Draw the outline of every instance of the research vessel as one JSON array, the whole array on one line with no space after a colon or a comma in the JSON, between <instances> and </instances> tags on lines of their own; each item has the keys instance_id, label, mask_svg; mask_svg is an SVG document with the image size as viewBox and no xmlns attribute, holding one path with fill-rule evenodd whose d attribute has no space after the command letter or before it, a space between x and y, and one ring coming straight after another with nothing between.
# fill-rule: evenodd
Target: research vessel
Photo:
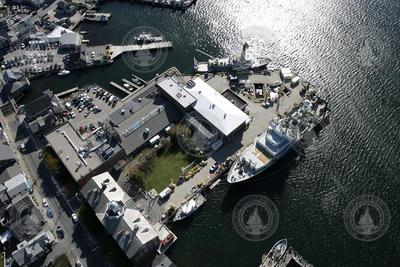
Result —
<instances>
[{"instance_id":1,"label":"research vessel","mask_svg":"<svg viewBox=\"0 0 400 267\"><path fill-rule=\"evenodd\" d=\"M215 58L203 52L202 53L208 55L206 56L212 57L206 62L199 62L194 58L194 72L209 72L232 71L238 71L253 70L262 69L266 67L271 61L269 58L259 57L251 59L247 57L247 50L249 46L247 42L243 44L241 56L239 58L235 57L219 58Z\"/></svg>"},{"instance_id":2,"label":"research vessel","mask_svg":"<svg viewBox=\"0 0 400 267\"><path fill-rule=\"evenodd\" d=\"M304 136L309 133L327 117L328 113L327 103L320 98L315 96L310 99L306 99L283 118L276 118L268 123L267 131L259 135L255 140L234 162L228 174L227 181L230 183L239 183L250 179L264 171L273 165L277 162L295 147Z\"/></svg>"}]
</instances>

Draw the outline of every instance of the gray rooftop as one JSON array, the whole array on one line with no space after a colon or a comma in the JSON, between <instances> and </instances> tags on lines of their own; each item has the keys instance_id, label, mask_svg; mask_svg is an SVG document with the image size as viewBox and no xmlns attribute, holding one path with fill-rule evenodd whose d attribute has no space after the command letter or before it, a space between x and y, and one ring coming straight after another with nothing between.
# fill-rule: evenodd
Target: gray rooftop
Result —
<instances>
[{"instance_id":1,"label":"gray rooftop","mask_svg":"<svg viewBox=\"0 0 400 267\"><path fill-rule=\"evenodd\" d=\"M9 145L5 139L0 138L0 162L3 161L8 161L14 159L15 159L14 153L12 151ZM1 166L1 162L0 164Z\"/></svg>"},{"instance_id":2,"label":"gray rooftop","mask_svg":"<svg viewBox=\"0 0 400 267\"><path fill-rule=\"evenodd\" d=\"M68 122L45 136L45 137L76 182L80 180L92 171L99 167L106 161L110 159L122 149L114 139L103 129L97 130L97 132L84 139L79 134L73 126ZM84 153L80 151L81 155L85 154L85 156L80 157L74 148L73 145L77 148L87 151ZM109 153L113 153L106 156L102 153L107 150L112 150L112 152L106 152Z\"/></svg>"},{"instance_id":3,"label":"gray rooftop","mask_svg":"<svg viewBox=\"0 0 400 267\"><path fill-rule=\"evenodd\" d=\"M132 107L132 111L123 107L110 115L110 121L115 126L114 128L118 133L121 139L121 145L125 150L126 154L130 154L161 131L171 123L179 119L180 118L180 114L172 104L159 94L155 92L157 91L156 85L151 85L145 92L138 96L125 102L124 107ZM149 134L145 134L143 130L147 128L149 129ZM122 113L122 108L125 111Z\"/></svg>"},{"instance_id":4,"label":"gray rooftop","mask_svg":"<svg viewBox=\"0 0 400 267\"><path fill-rule=\"evenodd\" d=\"M66 33L61 36L60 41L61 45L73 45L77 46L80 45L80 35L77 33Z\"/></svg>"}]
</instances>

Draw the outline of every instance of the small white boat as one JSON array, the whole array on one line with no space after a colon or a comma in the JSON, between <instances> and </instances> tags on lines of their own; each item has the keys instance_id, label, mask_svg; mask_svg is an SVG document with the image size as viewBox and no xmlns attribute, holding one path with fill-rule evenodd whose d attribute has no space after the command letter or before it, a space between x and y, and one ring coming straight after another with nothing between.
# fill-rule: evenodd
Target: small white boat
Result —
<instances>
[{"instance_id":1,"label":"small white boat","mask_svg":"<svg viewBox=\"0 0 400 267\"><path fill-rule=\"evenodd\" d=\"M63 70L59 72L58 73L59 76L64 76L70 74L70 71L66 70Z\"/></svg>"},{"instance_id":2,"label":"small white boat","mask_svg":"<svg viewBox=\"0 0 400 267\"><path fill-rule=\"evenodd\" d=\"M132 86L126 83L124 83L123 86L127 89L132 92L134 89Z\"/></svg>"},{"instance_id":3,"label":"small white boat","mask_svg":"<svg viewBox=\"0 0 400 267\"><path fill-rule=\"evenodd\" d=\"M201 206L205 203L206 199L199 193L198 193L191 199L182 206L180 207L175 216L173 220L174 221L178 221L186 218L193 213Z\"/></svg>"}]
</instances>

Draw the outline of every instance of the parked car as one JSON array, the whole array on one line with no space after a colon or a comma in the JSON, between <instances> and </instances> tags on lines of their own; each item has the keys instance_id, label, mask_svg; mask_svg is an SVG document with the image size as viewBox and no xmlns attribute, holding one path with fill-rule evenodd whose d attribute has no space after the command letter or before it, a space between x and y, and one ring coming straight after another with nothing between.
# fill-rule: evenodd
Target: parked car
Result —
<instances>
[{"instance_id":1,"label":"parked car","mask_svg":"<svg viewBox=\"0 0 400 267\"><path fill-rule=\"evenodd\" d=\"M48 207L48 203L46 198L43 198L42 201L42 203L44 207Z\"/></svg>"},{"instance_id":2,"label":"parked car","mask_svg":"<svg viewBox=\"0 0 400 267\"><path fill-rule=\"evenodd\" d=\"M51 209L48 207L47 209L47 213L48 217L52 218L53 217L53 213Z\"/></svg>"},{"instance_id":3,"label":"parked car","mask_svg":"<svg viewBox=\"0 0 400 267\"><path fill-rule=\"evenodd\" d=\"M64 232L62 228L60 227L62 226L57 226L57 230L56 231L57 235L60 239L64 238Z\"/></svg>"},{"instance_id":4,"label":"parked car","mask_svg":"<svg viewBox=\"0 0 400 267\"><path fill-rule=\"evenodd\" d=\"M76 214L77 213L73 213L71 216L73 223L76 223L74 224L78 223L78 218Z\"/></svg>"},{"instance_id":5,"label":"parked car","mask_svg":"<svg viewBox=\"0 0 400 267\"><path fill-rule=\"evenodd\" d=\"M216 163L210 167L210 173L214 173L218 168L218 163Z\"/></svg>"}]
</instances>

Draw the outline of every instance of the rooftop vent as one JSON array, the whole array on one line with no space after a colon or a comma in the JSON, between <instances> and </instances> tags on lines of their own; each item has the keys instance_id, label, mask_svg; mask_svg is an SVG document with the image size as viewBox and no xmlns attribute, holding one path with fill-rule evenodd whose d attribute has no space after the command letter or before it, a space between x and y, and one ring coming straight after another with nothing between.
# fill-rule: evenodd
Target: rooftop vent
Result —
<instances>
[{"instance_id":1,"label":"rooftop vent","mask_svg":"<svg viewBox=\"0 0 400 267\"><path fill-rule=\"evenodd\" d=\"M126 112L125 111L124 109L121 109L121 113L122 115Z\"/></svg>"},{"instance_id":2,"label":"rooftop vent","mask_svg":"<svg viewBox=\"0 0 400 267\"><path fill-rule=\"evenodd\" d=\"M139 227L138 225L134 225L134 231L138 231Z\"/></svg>"}]
</instances>

